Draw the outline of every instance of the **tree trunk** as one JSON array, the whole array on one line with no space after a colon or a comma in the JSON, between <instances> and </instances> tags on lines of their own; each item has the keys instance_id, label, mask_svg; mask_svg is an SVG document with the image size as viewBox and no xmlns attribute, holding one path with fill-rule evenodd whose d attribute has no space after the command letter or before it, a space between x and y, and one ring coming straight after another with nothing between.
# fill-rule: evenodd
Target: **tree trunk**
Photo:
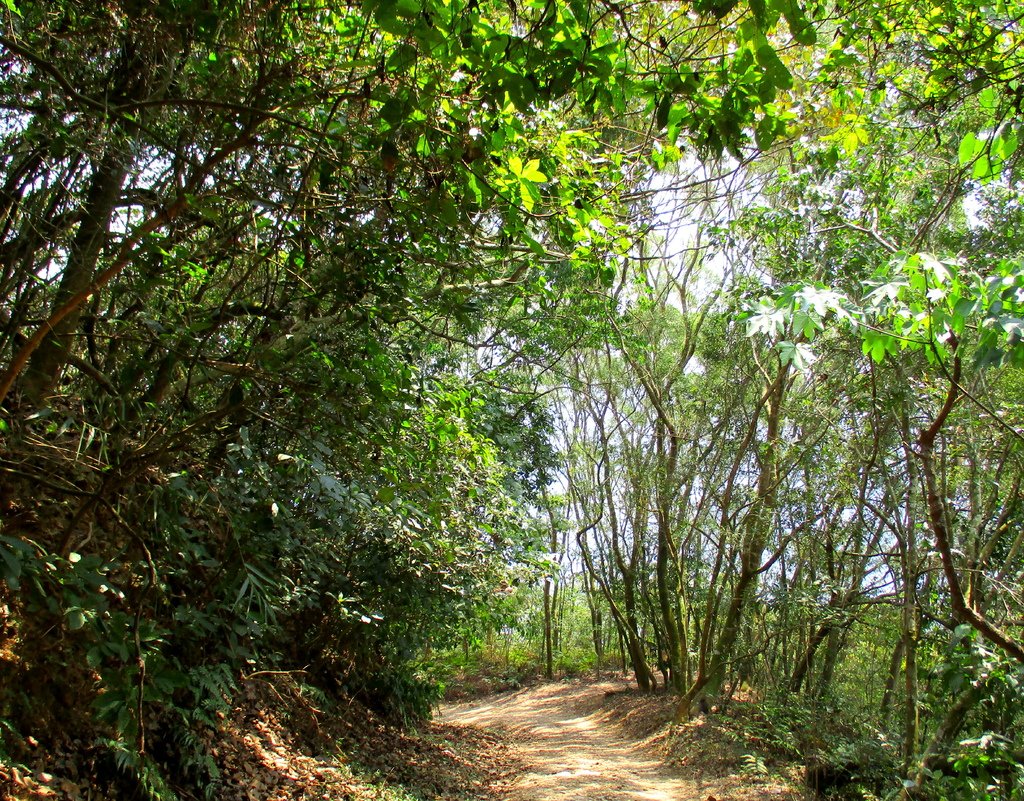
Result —
<instances>
[{"instance_id":1,"label":"tree trunk","mask_svg":"<svg viewBox=\"0 0 1024 801\"><path fill-rule=\"evenodd\" d=\"M544 611L544 644L545 666L545 677L549 680L553 678L553 664L552 613L551 581L550 577L545 577L544 582L543 607Z\"/></svg>"},{"instance_id":2,"label":"tree trunk","mask_svg":"<svg viewBox=\"0 0 1024 801\"><path fill-rule=\"evenodd\" d=\"M814 696L820 699L824 697L828 690L834 677L835 667L846 640L848 632L848 626L834 626L829 633L825 655L823 662L821 674L814 690Z\"/></svg>"},{"instance_id":3,"label":"tree trunk","mask_svg":"<svg viewBox=\"0 0 1024 801\"><path fill-rule=\"evenodd\" d=\"M982 682L967 687L958 697L956 701L948 711L933 735L921 758L911 786L906 788L906 796L913 797L919 792L927 779L929 770L940 757L944 747L949 744L961 729L968 715L984 694L986 683Z\"/></svg>"},{"instance_id":4,"label":"tree trunk","mask_svg":"<svg viewBox=\"0 0 1024 801\"><path fill-rule=\"evenodd\" d=\"M669 524L665 510L661 509L658 515L658 546L656 560L657 589L660 613L664 630L667 661L668 678L677 693L682 694L685 690L684 654L681 645L681 623L678 619L673 598L678 595L677 589L670 586L669 567L673 549L672 539L668 531Z\"/></svg>"},{"instance_id":5,"label":"tree trunk","mask_svg":"<svg viewBox=\"0 0 1024 801\"><path fill-rule=\"evenodd\" d=\"M755 501L745 520L745 529L740 556L740 572L735 582L723 627L706 670L701 666L693 683L682 697L676 711L675 720L681 722L689 718L692 705L698 697L718 694L726 676L726 671L742 626L744 612L750 596L756 587L761 570L763 553L771 530L778 486L778 448L781 418L781 406L785 391L788 367L782 366L763 396L767 409L765 424L764 451L760 464ZM704 625L711 626L713 621L708 619Z\"/></svg>"},{"instance_id":6,"label":"tree trunk","mask_svg":"<svg viewBox=\"0 0 1024 801\"><path fill-rule=\"evenodd\" d=\"M582 536L586 532L580 532L578 540L586 568L600 587L619 632L621 646L623 650L624 669L627 654L640 690L646 693L652 692L656 687L656 679L648 664L642 643L640 640L635 608L625 612L620 607L603 577L598 574L588 547Z\"/></svg>"},{"instance_id":7,"label":"tree trunk","mask_svg":"<svg viewBox=\"0 0 1024 801\"><path fill-rule=\"evenodd\" d=\"M879 713L883 722L889 719L900 670L903 661L904 641L901 637L894 646L890 662L887 677L880 706Z\"/></svg>"},{"instance_id":8,"label":"tree trunk","mask_svg":"<svg viewBox=\"0 0 1024 801\"><path fill-rule=\"evenodd\" d=\"M916 600L916 570L912 568L916 561L916 549L913 544L914 532L908 530L908 543L903 567L904 593L902 616L903 638L903 649L905 656L904 678L905 699L903 745L904 768L908 768L917 750L919 722L918 688L917 677L917 643L919 638L920 618Z\"/></svg>"},{"instance_id":9,"label":"tree trunk","mask_svg":"<svg viewBox=\"0 0 1024 801\"><path fill-rule=\"evenodd\" d=\"M588 571L584 569L583 574L584 590L590 616L592 642L594 650L597 668L601 667L605 658L603 623L603 618L600 606L595 597L595 592L592 579Z\"/></svg>"},{"instance_id":10,"label":"tree trunk","mask_svg":"<svg viewBox=\"0 0 1024 801\"><path fill-rule=\"evenodd\" d=\"M828 637L834 628L834 623L826 622L818 627L810 638L804 651L794 670L789 683L789 691L796 694L801 691L804 681L811 669L816 652L819 647Z\"/></svg>"},{"instance_id":11,"label":"tree trunk","mask_svg":"<svg viewBox=\"0 0 1024 801\"><path fill-rule=\"evenodd\" d=\"M961 371L961 358L957 355L953 361L953 370L945 402L929 426L921 430L918 437L918 454L925 486L927 516L941 561L949 593L954 618L969 625L991 642L1000 647L1016 660L1024 663L1024 644L995 625L983 614L968 603L963 590L954 557L947 524L948 515L945 502L935 474L934 461L934 448L936 439L950 413L961 396L959 382Z\"/></svg>"},{"instance_id":12,"label":"tree trunk","mask_svg":"<svg viewBox=\"0 0 1024 801\"><path fill-rule=\"evenodd\" d=\"M96 167L82 211L82 219L71 246L58 290L54 297L51 310L56 311L77 295L88 288L92 281L99 257L108 239L111 220L127 174L127 159L117 148L116 143L112 143ZM21 389L27 401L37 406L43 403L53 389L73 347L81 312L80 306L54 325L32 355L21 380Z\"/></svg>"}]
</instances>

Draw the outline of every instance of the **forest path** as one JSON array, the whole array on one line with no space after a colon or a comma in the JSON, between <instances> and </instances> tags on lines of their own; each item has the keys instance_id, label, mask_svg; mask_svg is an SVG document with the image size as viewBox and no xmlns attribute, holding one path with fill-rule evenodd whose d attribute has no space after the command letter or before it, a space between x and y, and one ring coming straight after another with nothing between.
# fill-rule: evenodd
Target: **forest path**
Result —
<instances>
[{"instance_id":1,"label":"forest path","mask_svg":"<svg viewBox=\"0 0 1024 801\"><path fill-rule=\"evenodd\" d=\"M444 708L440 718L443 722L494 730L501 729L512 732L528 770L510 787L508 801L704 801L706 796L697 783L680 777L664 766L658 756L640 745L610 719L603 706L606 694L625 690L628 686L620 681L578 684L546 684L505 695Z\"/></svg>"}]
</instances>

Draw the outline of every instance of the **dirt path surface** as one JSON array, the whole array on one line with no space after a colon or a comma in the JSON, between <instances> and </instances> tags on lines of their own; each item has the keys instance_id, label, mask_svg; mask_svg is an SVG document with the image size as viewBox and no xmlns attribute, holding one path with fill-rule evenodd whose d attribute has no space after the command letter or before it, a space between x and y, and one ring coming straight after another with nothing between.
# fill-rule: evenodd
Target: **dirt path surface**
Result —
<instances>
[{"instance_id":1,"label":"dirt path surface","mask_svg":"<svg viewBox=\"0 0 1024 801\"><path fill-rule=\"evenodd\" d=\"M595 684L547 684L479 702L449 707L443 710L441 719L446 722L486 729L505 729L512 733L528 766L527 771L512 786L508 801L705 801L708 792L691 780L679 776L663 765L658 755L640 745L612 720L603 708L607 694L625 690L625 683L604 682Z\"/></svg>"}]
</instances>

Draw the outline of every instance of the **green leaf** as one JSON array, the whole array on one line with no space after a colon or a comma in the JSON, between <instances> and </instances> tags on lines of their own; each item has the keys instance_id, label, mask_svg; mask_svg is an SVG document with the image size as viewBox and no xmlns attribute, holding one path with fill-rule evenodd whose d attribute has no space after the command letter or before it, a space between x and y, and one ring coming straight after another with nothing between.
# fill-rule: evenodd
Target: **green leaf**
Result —
<instances>
[{"instance_id":1,"label":"green leaf","mask_svg":"<svg viewBox=\"0 0 1024 801\"><path fill-rule=\"evenodd\" d=\"M484 185L480 180L476 174L471 171L466 171L466 183L467 187L473 196L474 200L478 205L482 203L484 194Z\"/></svg>"},{"instance_id":2,"label":"green leaf","mask_svg":"<svg viewBox=\"0 0 1024 801\"><path fill-rule=\"evenodd\" d=\"M865 301L868 305L879 307L886 305L895 301L900 297L902 290L910 286L906 280L899 280L897 281L889 282L876 287L866 296Z\"/></svg>"},{"instance_id":3,"label":"green leaf","mask_svg":"<svg viewBox=\"0 0 1024 801\"><path fill-rule=\"evenodd\" d=\"M977 159L972 170L972 178L977 180L986 181L992 177L992 169L988 155L982 154Z\"/></svg>"},{"instance_id":4,"label":"green leaf","mask_svg":"<svg viewBox=\"0 0 1024 801\"><path fill-rule=\"evenodd\" d=\"M761 118L757 123L755 127L755 142L758 148L763 151L767 150L774 142L777 136L777 122L775 118L767 116Z\"/></svg>"},{"instance_id":5,"label":"green leaf","mask_svg":"<svg viewBox=\"0 0 1024 801\"><path fill-rule=\"evenodd\" d=\"M951 275L946 264L936 258L932 255L927 253L921 253L921 262L924 269L931 273L934 279L938 284L943 285L947 284L950 280Z\"/></svg>"},{"instance_id":6,"label":"green leaf","mask_svg":"<svg viewBox=\"0 0 1024 801\"><path fill-rule=\"evenodd\" d=\"M747 324L747 336L753 336L757 334L764 334L771 337L785 328L785 312L775 307L766 301L762 301L749 317Z\"/></svg>"},{"instance_id":7,"label":"green leaf","mask_svg":"<svg viewBox=\"0 0 1024 801\"><path fill-rule=\"evenodd\" d=\"M722 19L738 4L738 0L700 0L696 5L697 10L703 13L709 12L717 19Z\"/></svg>"},{"instance_id":8,"label":"green leaf","mask_svg":"<svg viewBox=\"0 0 1024 801\"><path fill-rule=\"evenodd\" d=\"M669 111L668 120L669 127L677 127L687 120L690 115L690 109L683 103L674 103Z\"/></svg>"},{"instance_id":9,"label":"green leaf","mask_svg":"<svg viewBox=\"0 0 1024 801\"><path fill-rule=\"evenodd\" d=\"M6 548L0 545L0 557L7 568L3 571L2 577L12 589L18 589L20 585L19 579L22 571L22 564L13 553Z\"/></svg>"},{"instance_id":10,"label":"green leaf","mask_svg":"<svg viewBox=\"0 0 1024 801\"><path fill-rule=\"evenodd\" d=\"M884 359L887 351L886 344L882 339L878 339L872 344L870 352L872 360L877 363L881 363Z\"/></svg>"},{"instance_id":11,"label":"green leaf","mask_svg":"<svg viewBox=\"0 0 1024 801\"><path fill-rule=\"evenodd\" d=\"M805 343L796 343L789 341L781 341L778 345L780 357L783 364L791 364L800 371L806 371L815 360L813 350Z\"/></svg>"},{"instance_id":12,"label":"green leaf","mask_svg":"<svg viewBox=\"0 0 1024 801\"><path fill-rule=\"evenodd\" d=\"M670 111L672 106L673 98L670 92L661 97L655 109L655 122L656 128L660 130L665 128L668 124Z\"/></svg>"},{"instance_id":13,"label":"green leaf","mask_svg":"<svg viewBox=\"0 0 1024 801\"><path fill-rule=\"evenodd\" d=\"M392 126L396 126L405 119L407 111L407 107L405 102L398 98L392 97L387 100L382 107L380 113L381 118Z\"/></svg>"},{"instance_id":14,"label":"green leaf","mask_svg":"<svg viewBox=\"0 0 1024 801\"><path fill-rule=\"evenodd\" d=\"M873 331L866 331L862 343L862 351L865 355L869 355L875 363L880 363L884 360L888 347L888 337Z\"/></svg>"},{"instance_id":15,"label":"green leaf","mask_svg":"<svg viewBox=\"0 0 1024 801\"><path fill-rule=\"evenodd\" d=\"M534 184L528 180L521 179L519 183L519 190L520 198L524 208L531 213L539 199L539 194Z\"/></svg>"},{"instance_id":16,"label":"green leaf","mask_svg":"<svg viewBox=\"0 0 1024 801\"><path fill-rule=\"evenodd\" d=\"M817 41L816 30L806 16L798 1L799 0L781 0L781 2L772 3L773 7L778 7L785 18L789 27L791 34L796 42L803 45L814 45Z\"/></svg>"},{"instance_id":17,"label":"green leaf","mask_svg":"<svg viewBox=\"0 0 1024 801\"><path fill-rule=\"evenodd\" d=\"M765 0L750 0L749 4L755 20L758 26L762 29L766 27L766 13L767 9Z\"/></svg>"},{"instance_id":18,"label":"green leaf","mask_svg":"<svg viewBox=\"0 0 1024 801\"><path fill-rule=\"evenodd\" d=\"M549 254L542 244L531 235L525 231L520 231L519 236L538 256L548 256Z\"/></svg>"},{"instance_id":19,"label":"green leaf","mask_svg":"<svg viewBox=\"0 0 1024 801\"><path fill-rule=\"evenodd\" d=\"M996 93L992 86L988 86L978 94L978 101L980 106L985 110L991 113L996 110L998 103Z\"/></svg>"},{"instance_id":20,"label":"green leaf","mask_svg":"<svg viewBox=\"0 0 1024 801\"><path fill-rule=\"evenodd\" d=\"M395 6L389 2L384 2L376 9L375 16L377 24L381 30L396 36L404 36L408 34L410 24L407 20L400 17Z\"/></svg>"},{"instance_id":21,"label":"green leaf","mask_svg":"<svg viewBox=\"0 0 1024 801\"><path fill-rule=\"evenodd\" d=\"M82 610L78 608L72 608L67 611L68 625L71 630L79 630L85 626L85 616Z\"/></svg>"},{"instance_id":22,"label":"green leaf","mask_svg":"<svg viewBox=\"0 0 1024 801\"><path fill-rule=\"evenodd\" d=\"M775 89L790 89L794 85L791 73L779 57L774 47L766 42L758 47L755 56L758 64L763 67L765 77Z\"/></svg>"},{"instance_id":23,"label":"green leaf","mask_svg":"<svg viewBox=\"0 0 1024 801\"><path fill-rule=\"evenodd\" d=\"M1004 332L1008 335L1012 343L1019 344L1024 338L1024 319L1016 317L1006 316L999 318L999 323Z\"/></svg>"},{"instance_id":24,"label":"green leaf","mask_svg":"<svg viewBox=\"0 0 1024 801\"><path fill-rule=\"evenodd\" d=\"M521 178L534 183L540 183L545 182L549 179L539 168L540 163L538 159L533 159L527 163L520 174Z\"/></svg>"},{"instance_id":25,"label":"green leaf","mask_svg":"<svg viewBox=\"0 0 1024 801\"><path fill-rule=\"evenodd\" d=\"M393 3L396 14L409 18L415 17L422 12L423 6L420 0L393 0ZM390 5L392 0L386 0L382 5Z\"/></svg>"},{"instance_id":26,"label":"green leaf","mask_svg":"<svg viewBox=\"0 0 1024 801\"><path fill-rule=\"evenodd\" d=\"M15 4L14 0L4 0L4 3L8 10L18 16L22 16L20 11Z\"/></svg>"},{"instance_id":27,"label":"green leaf","mask_svg":"<svg viewBox=\"0 0 1024 801\"><path fill-rule=\"evenodd\" d=\"M419 55L417 49L408 43L402 42L392 53L388 59L388 66L393 72L402 73L409 71L415 64Z\"/></svg>"},{"instance_id":28,"label":"green leaf","mask_svg":"<svg viewBox=\"0 0 1024 801\"><path fill-rule=\"evenodd\" d=\"M973 161L978 154L984 149L984 143L978 139L974 133L968 133L961 141L958 151L958 159L961 167Z\"/></svg>"},{"instance_id":29,"label":"green leaf","mask_svg":"<svg viewBox=\"0 0 1024 801\"><path fill-rule=\"evenodd\" d=\"M1010 129L1003 132L994 139L992 146L992 150L994 154L998 156L998 161L1004 161L1010 157L1016 151L1018 144L1018 138L1016 132Z\"/></svg>"}]
</instances>

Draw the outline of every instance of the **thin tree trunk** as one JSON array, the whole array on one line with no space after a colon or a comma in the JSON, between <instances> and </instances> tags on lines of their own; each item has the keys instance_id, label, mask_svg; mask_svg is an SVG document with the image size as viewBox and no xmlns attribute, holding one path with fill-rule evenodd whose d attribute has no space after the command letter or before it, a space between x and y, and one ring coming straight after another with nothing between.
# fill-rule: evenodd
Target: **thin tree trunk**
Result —
<instances>
[{"instance_id":1,"label":"thin tree trunk","mask_svg":"<svg viewBox=\"0 0 1024 801\"><path fill-rule=\"evenodd\" d=\"M548 574L544 577L543 594L545 672L546 679L553 679L554 649L553 621L554 605L553 589L554 578ZM549 549L551 558L554 559L558 549L557 529L553 512L545 489L542 496L547 511L549 522Z\"/></svg>"},{"instance_id":2,"label":"thin tree trunk","mask_svg":"<svg viewBox=\"0 0 1024 801\"><path fill-rule=\"evenodd\" d=\"M908 449L907 462L910 481L906 502L906 524L904 528L906 541L901 551L901 569L903 581L902 632L905 659L904 676L905 701L903 735L903 761L905 770L909 769L917 749L919 724L919 712L917 670L917 644L920 632L920 616L916 597L917 569L916 522L912 505L912 489L915 484L914 465Z\"/></svg>"},{"instance_id":3,"label":"thin tree trunk","mask_svg":"<svg viewBox=\"0 0 1024 801\"><path fill-rule=\"evenodd\" d=\"M740 572L736 579L723 627L706 671L701 666L693 683L683 695L677 708L675 718L679 723L689 718L692 705L698 697L717 694L724 682L729 661L740 633L744 613L750 596L757 585L762 565L763 552L766 545L772 524L778 486L778 448L781 418L781 407L789 368L782 366L763 396L767 409L765 428L765 450L760 464L755 502L746 519L746 526L740 556ZM709 617L705 625L709 626L713 623Z\"/></svg>"},{"instance_id":4,"label":"thin tree trunk","mask_svg":"<svg viewBox=\"0 0 1024 801\"><path fill-rule=\"evenodd\" d=\"M904 641L901 637L897 642L892 652L885 686L879 710L880 717L883 722L888 720L891 710L900 670L903 661Z\"/></svg>"},{"instance_id":5,"label":"thin tree trunk","mask_svg":"<svg viewBox=\"0 0 1024 801\"><path fill-rule=\"evenodd\" d=\"M812 667L815 655L819 647L830 635L834 627L834 623L828 622L819 626L810 637L806 647L792 674L789 684L789 691L796 694L801 691L804 681Z\"/></svg>"},{"instance_id":6,"label":"thin tree trunk","mask_svg":"<svg viewBox=\"0 0 1024 801\"><path fill-rule=\"evenodd\" d=\"M552 613L551 581L550 577L545 577L544 582L543 606L544 616L544 629L543 633L545 662L545 677L549 680L553 678L553 666Z\"/></svg>"}]
</instances>

